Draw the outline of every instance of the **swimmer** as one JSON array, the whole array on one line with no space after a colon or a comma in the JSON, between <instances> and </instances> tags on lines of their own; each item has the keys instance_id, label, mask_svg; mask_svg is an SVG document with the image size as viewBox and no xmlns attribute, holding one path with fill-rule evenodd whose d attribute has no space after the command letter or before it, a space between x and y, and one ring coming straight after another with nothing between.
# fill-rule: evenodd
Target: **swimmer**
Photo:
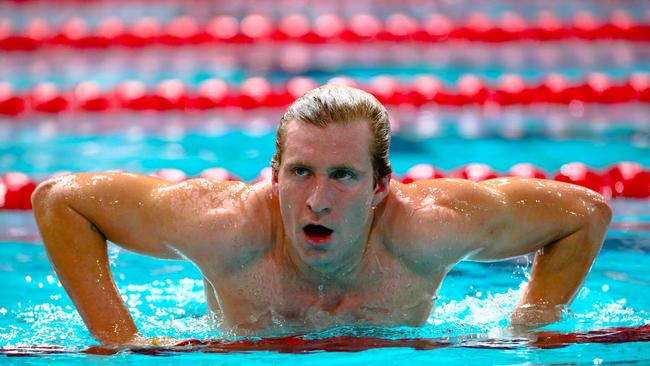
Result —
<instances>
[{"instance_id":1,"label":"swimmer","mask_svg":"<svg viewBox=\"0 0 650 366\"><path fill-rule=\"evenodd\" d=\"M512 326L533 328L557 321L575 295L601 248L612 213L603 196L578 186L540 179L498 178L477 183L465 180L437 179L404 184L391 180L391 167L388 159L390 134L387 110L371 95L355 88L327 85L311 91L295 101L282 117L277 131L272 180L254 184L196 179L176 184L148 176L124 173L83 173L54 178L42 183L32 195L33 209L49 258L60 280L92 335L103 344L117 345L160 344L160 338L142 338L114 282L107 254L107 240L137 253L160 258L189 260L197 266L203 277L209 310L220 316L223 329L240 335L265 335L290 332L298 333L348 324L388 326L422 326L429 317L441 282L454 265L462 260L497 261L536 252L528 284L511 317Z\"/></svg>"}]
</instances>

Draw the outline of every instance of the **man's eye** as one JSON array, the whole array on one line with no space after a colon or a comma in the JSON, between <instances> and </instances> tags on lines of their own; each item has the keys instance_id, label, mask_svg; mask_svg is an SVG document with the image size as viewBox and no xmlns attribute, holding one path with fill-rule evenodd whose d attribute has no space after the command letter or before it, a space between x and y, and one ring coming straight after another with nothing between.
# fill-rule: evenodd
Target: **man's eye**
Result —
<instances>
[{"instance_id":1,"label":"man's eye","mask_svg":"<svg viewBox=\"0 0 650 366\"><path fill-rule=\"evenodd\" d=\"M345 170L336 170L331 174L331 178L339 180L346 180L354 178L355 176L353 172Z\"/></svg>"},{"instance_id":2,"label":"man's eye","mask_svg":"<svg viewBox=\"0 0 650 366\"><path fill-rule=\"evenodd\" d=\"M293 169L293 174L297 176L303 177L308 175L309 174L309 170L306 168L302 168L298 167Z\"/></svg>"}]
</instances>

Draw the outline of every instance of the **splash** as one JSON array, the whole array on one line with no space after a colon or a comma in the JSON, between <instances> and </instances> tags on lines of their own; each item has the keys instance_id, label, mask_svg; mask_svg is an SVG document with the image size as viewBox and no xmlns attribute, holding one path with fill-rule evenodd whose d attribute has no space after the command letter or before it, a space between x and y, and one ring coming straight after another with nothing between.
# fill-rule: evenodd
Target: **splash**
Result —
<instances>
[{"instance_id":1,"label":"splash","mask_svg":"<svg viewBox=\"0 0 650 366\"><path fill-rule=\"evenodd\" d=\"M442 329L450 335L455 335L471 333L485 333L499 329L506 329L509 323L509 317L517 301L520 297L523 290L523 285L522 288L515 290L510 289L503 293L494 293L488 292L484 299L481 292L474 296L467 296L461 300L449 300L445 302L442 298L440 304L436 307L427 321L428 327L430 327L438 332Z\"/></svg>"}]
</instances>

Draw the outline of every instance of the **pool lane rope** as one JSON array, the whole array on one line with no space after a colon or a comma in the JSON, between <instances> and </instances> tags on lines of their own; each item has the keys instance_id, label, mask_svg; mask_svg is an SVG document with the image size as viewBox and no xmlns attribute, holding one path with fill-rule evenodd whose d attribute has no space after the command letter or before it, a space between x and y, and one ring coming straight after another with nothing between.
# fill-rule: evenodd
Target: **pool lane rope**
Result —
<instances>
[{"instance_id":1,"label":"pool lane rope","mask_svg":"<svg viewBox=\"0 0 650 366\"><path fill-rule=\"evenodd\" d=\"M293 335L281 337L270 337L258 339L242 339L234 341L218 339L198 339L192 338L179 340L177 344L164 346L115 346L99 345L77 350L55 345L9 346L0 348L0 354L9 357L21 357L60 354L87 354L104 356L125 353L159 356L169 356L174 353L182 353L195 352L219 354L266 351L287 354L304 354L316 352L360 352L374 349L389 348L409 348L415 350L432 350L450 347L459 348L513 350L512 340L492 339L481 341L482 337L470 335L460 337L455 341L443 338L402 338L392 339L376 337L363 337L344 335L313 339ZM650 324L633 327L610 327L580 332L534 331L526 342L519 345L535 349L556 349L578 344L616 344L632 342L650 342Z\"/></svg>"},{"instance_id":2,"label":"pool lane rope","mask_svg":"<svg viewBox=\"0 0 650 366\"><path fill-rule=\"evenodd\" d=\"M25 52L56 48L92 49L123 48L142 48L155 46L182 47L204 45L274 43L315 44L359 44L373 42L406 42L431 44L449 42L475 42L496 43L530 41L541 42L570 41L622 41L646 43L650 41L650 25L646 21L638 22L623 9L616 9L608 20L601 21L589 11L576 12L571 22L563 22L560 16L548 11L541 11L535 20L529 20L514 12L504 12L497 20L481 12L473 12L460 22L440 13L431 13L417 19L405 13L390 13L383 19L368 13L357 14L347 18L334 14L323 14L312 20L306 14L295 13L276 19L263 14L252 13L240 18L228 15L219 15L204 23L191 16L182 15L165 24L154 17L145 16L128 23L114 16L107 16L92 26L83 17L71 17L58 26L51 25L43 18L28 19L20 29L14 26L10 18L0 19L0 50L7 52Z\"/></svg>"},{"instance_id":3,"label":"pool lane rope","mask_svg":"<svg viewBox=\"0 0 650 366\"><path fill-rule=\"evenodd\" d=\"M596 170L578 162L564 164L555 174L549 174L540 168L528 163L517 164L510 168L507 173L503 174L496 171L486 164L473 163L447 172L428 164L420 164L412 166L403 176L392 176L398 181L407 184L426 179L451 178L467 179L473 181L480 181L507 176L548 179L575 184L591 189L602 194L609 199L623 198L634 199L650 199L650 169L633 162L619 162L601 170ZM9 210L31 210L30 198L37 185L37 181L20 172L10 172L0 175L0 209ZM224 168L208 168L195 177L209 179L227 181L240 181L241 179ZM171 168L156 170L150 175L172 182L179 183L191 178L183 171ZM253 182L271 179L271 168L264 168ZM67 174L67 172L59 172L50 177Z\"/></svg>"},{"instance_id":4,"label":"pool lane rope","mask_svg":"<svg viewBox=\"0 0 650 366\"><path fill-rule=\"evenodd\" d=\"M315 80L303 77L295 77L282 84L273 84L266 78L252 77L237 85L232 85L221 79L214 78L205 80L196 89L189 89L181 80L173 79L163 81L153 88L147 88L142 81L130 80L122 82L112 90L102 90L94 81L85 81L68 90L61 91L54 83L40 83L26 91L16 91L13 85L7 82L0 82L0 117L12 118L28 114L99 113L117 111L203 111L224 108L252 109L286 107L306 92L318 86ZM377 97L379 101L389 106L406 106L419 107L432 105L453 107L476 106L525 106L534 104L569 105L580 103L607 105L630 103L646 105L650 102L650 74L639 72L630 74L623 79L613 79L603 73L590 73L582 80L577 81L569 80L560 74L550 74L538 81L528 81L515 74L505 74L495 82L488 82L476 74L463 74L454 85L449 85L430 75L420 75L407 82L385 75L378 76L363 84L353 79L342 76L330 79L330 83L347 85L364 89Z\"/></svg>"}]
</instances>

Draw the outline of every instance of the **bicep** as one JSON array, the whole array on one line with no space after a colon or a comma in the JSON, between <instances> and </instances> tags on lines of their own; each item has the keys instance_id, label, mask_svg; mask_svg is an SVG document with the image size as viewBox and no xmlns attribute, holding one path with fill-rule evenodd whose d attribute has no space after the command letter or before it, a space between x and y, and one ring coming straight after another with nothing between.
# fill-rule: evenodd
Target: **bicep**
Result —
<instances>
[{"instance_id":1,"label":"bicep","mask_svg":"<svg viewBox=\"0 0 650 366\"><path fill-rule=\"evenodd\" d=\"M474 247L467 259L483 261L506 259L530 253L562 238L566 237L579 230L590 220L590 212L602 201L602 197L581 187L553 181L515 178L503 178L478 183L479 207L474 213L478 222L482 220L490 224L477 227L470 225L474 230L471 243Z\"/></svg>"},{"instance_id":2,"label":"bicep","mask_svg":"<svg viewBox=\"0 0 650 366\"><path fill-rule=\"evenodd\" d=\"M399 229L398 242L402 243L398 250L422 265L448 268L460 260L493 261L510 258L531 253L551 243L575 233L589 223L601 228L609 223L611 213L602 196L578 186L545 180L513 178L499 178L478 183L456 179L439 179L415 183L399 188L405 198L401 204L394 204Z\"/></svg>"},{"instance_id":3,"label":"bicep","mask_svg":"<svg viewBox=\"0 0 650 366\"><path fill-rule=\"evenodd\" d=\"M42 189L45 193L37 192L34 200L41 200L40 205L64 205L84 219L82 225L87 224L88 228L80 228L80 230L90 229L103 238L135 252L163 258L179 258L179 254L166 245L167 237L173 234L178 225L182 225L172 205L173 195L158 194L157 192L174 189L174 184L151 177L133 174L115 173L102 174L84 173L62 177L50 182L45 183Z\"/></svg>"}]
</instances>

